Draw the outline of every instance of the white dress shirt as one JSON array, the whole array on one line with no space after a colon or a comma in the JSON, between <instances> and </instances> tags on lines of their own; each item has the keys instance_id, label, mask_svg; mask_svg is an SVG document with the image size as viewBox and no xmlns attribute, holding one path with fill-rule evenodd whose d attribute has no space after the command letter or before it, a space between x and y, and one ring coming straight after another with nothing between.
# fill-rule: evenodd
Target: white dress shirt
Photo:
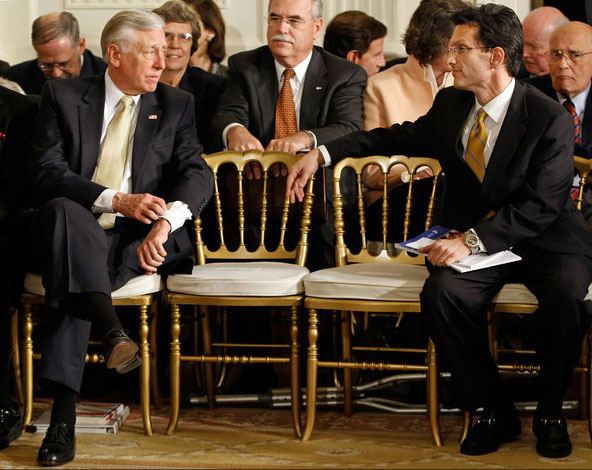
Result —
<instances>
[{"instance_id":1,"label":"white dress shirt","mask_svg":"<svg viewBox=\"0 0 592 470\"><path fill-rule=\"evenodd\" d=\"M91 210L95 213L113 213L112 203L114 195L118 192L129 193L132 187L132 174L131 170L132 166L133 144L134 138L140 106L141 95L132 96L133 101L129 139L127 150L127 156L121 185L119 190L109 189L105 189L94 202ZM120 100L125 94L114 84L107 71L105 74L105 100L104 113L101 134L101 141L97 165L91 179L93 182L96 180L97 170L104 141L108 127L117 110L121 107ZM167 203L167 209L163 218L167 220L171 226L171 231L178 229L188 220L192 218L192 214L186 203L179 201ZM123 214L117 213L117 217L123 217Z\"/></svg>"},{"instance_id":2,"label":"white dress shirt","mask_svg":"<svg viewBox=\"0 0 592 470\"><path fill-rule=\"evenodd\" d=\"M301 104L306 74L309 65L312 58L312 50L307 57L293 69L295 73L290 80L293 96L298 130L300 128L300 116ZM274 59L278 85L278 93L281 91L284 80L284 70L287 69ZM228 131L233 127L243 125L239 123L230 123L224 128L222 137L225 147L228 148L227 135ZM311 136L313 139L313 148L315 148L317 143L315 134L309 131Z\"/></svg>"}]
</instances>

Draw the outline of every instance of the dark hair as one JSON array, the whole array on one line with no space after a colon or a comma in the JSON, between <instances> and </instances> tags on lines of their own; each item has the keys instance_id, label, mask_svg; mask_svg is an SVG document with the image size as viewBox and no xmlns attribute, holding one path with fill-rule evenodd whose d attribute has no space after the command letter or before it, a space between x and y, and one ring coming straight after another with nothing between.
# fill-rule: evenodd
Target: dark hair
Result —
<instances>
[{"instance_id":1,"label":"dark hair","mask_svg":"<svg viewBox=\"0 0 592 470\"><path fill-rule=\"evenodd\" d=\"M215 36L208 44L208 55L212 61L218 63L222 61L226 55L225 44L225 25L223 17L217 4L212 0L183 0L195 9L200 17L204 27L215 31Z\"/></svg>"},{"instance_id":2,"label":"dark hair","mask_svg":"<svg viewBox=\"0 0 592 470\"><path fill-rule=\"evenodd\" d=\"M402 38L407 54L415 57L424 66L428 64L435 58L443 54L445 49L454 30L454 24L451 18L453 13L468 5L462 0L422 0L420 4L413 14L406 31Z\"/></svg>"},{"instance_id":3,"label":"dark hair","mask_svg":"<svg viewBox=\"0 0 592 470\"><path fill-rule=\"evenodd\" d=\"M453 15L453 20L456 25L473 25L479 27L479 38L483 46L490 48L501 47L505 53L505 63L508 71L513 77L517 76L522 59L523 51L523 35L521 23L514 11L510 8L505 6L493 4L486 4L479 7L468 7L461 10Z\"/></svg>"},{"instance_id":4,"label":"dark hair","mask_svg":"<svg viewBox=\"0 0 592 470\"><path fill-rule=\"evenodd\" d=\"M201 32L197 14L192 10L183 2L180 0L170 0L152 11L157 14L167 23L171 22L178 23L187 23L191 26L192 34L192 40L191 55L197 50L197 45Z\"/></svg>"},{"instance_id":5,"label":"dark hair","mask_svg":"<svg viewBox=\"0 0 592 470\"><path fill-rule=\"evenodd\" d=\"M372 17L361 11L355 10L351 10L336 15L327 26L325 34L323 47L329 52L341 57L345 58L348 52L352 50L356 50L360 56L367 52L372 41L385 37L387 33L387 29L384 24Z\"/></svg>"},{"instance_id":6,"label":"dark hair","mask_svg":"<svg viewBox=\"0 0 592 470\"><path fill-rule=\"evenodd\" d=\"M55 14L50 14L39 17L33 22L31 39L34 46L40 44L45 44L56 39L66 36L70 38L73 46L76 46L80 38L78 21L70 12L60 12L55 20L47 19Z\"/></svg>"}]
</instances>

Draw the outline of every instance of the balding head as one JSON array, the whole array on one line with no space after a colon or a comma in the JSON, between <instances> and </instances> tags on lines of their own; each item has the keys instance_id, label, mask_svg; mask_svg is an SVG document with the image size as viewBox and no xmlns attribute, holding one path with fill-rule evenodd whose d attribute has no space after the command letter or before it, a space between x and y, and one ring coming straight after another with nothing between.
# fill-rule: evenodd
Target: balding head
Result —
<instances>
[{"instance_id":1,"label":"balding head","mask_svg":"<svg viewBox=\"0 0 592 470\"><path fill-rule=\"evenodd\" d=\"M548 49L549 40L551 35L555 29L569 21L559 9L553 7L545 6L533 10L523 19L524 51L523 57L525 65L528 71L531 75L543 75L549 73L548 65L545 57L545 53Z\"/></svg>"},{"instance_id":2,"label":"balding head","mask_svg":"<svg viewBox=\"0 0 592 470\"><path fill-rule=\"evenodd\" d=\"M554 89L568 98L572 98L585 90L589 85L592 78L592 26L581 22L570 22L556 29L551 36L550 41L549 67Z\"/></svg>"}]
</instances>

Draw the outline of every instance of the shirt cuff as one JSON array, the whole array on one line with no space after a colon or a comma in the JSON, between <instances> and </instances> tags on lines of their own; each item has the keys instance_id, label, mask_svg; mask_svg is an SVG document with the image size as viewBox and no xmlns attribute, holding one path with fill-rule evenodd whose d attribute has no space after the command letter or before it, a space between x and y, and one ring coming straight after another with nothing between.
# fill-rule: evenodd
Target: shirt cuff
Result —
<instances>
[{"instance_id":1,"label":"shirt cuff","mask_svg":"<svg viewBox=\"0 0 592 470\"><path fill-rule=\"evenodd\" d=\"M171 232L172 232L183 226L186 221L192 219L192 213L187 204L180 201L176 201L167 204L167 209L164 215L159 218L167 220L171 226Z\"/></svg>"},{"instance_id":2,"label":"shirt cuff","mask_svg":"<svg viewBox=\"0 0 592 470\"><path fill-rule=\"evenodd\" d=\"M239 126L244 127L242 124L238 123L230 123L224 128L223 132L222 137L224 148L226 150L228 149L227 134L229 130L233 127Z\"/></svg>"},{"instance_id":3,"label":"shirt cuff","mask_svg":"<svg viewBox=\"0 0 592 470\"><path fill-rule=\"evenodd\" d=\"M97 213L113 213L113 209L112 204L113 198L117 191L112 189L105 189L94 202L90 212Z\"/></svg>"},{"instance_id":4,"label":"shirt cuff","mask_svg":"<svg viewBox=\"0 0 592 470\"><path fill-rule=\"evenodd\" d=\"M317 148L317 143L318 145L317 139L315 135L312 131L308 130L304 130L305 133L308 134L311 140L311 149Z\"/></svg>"},{"instance_id":5,"label":"shirt cuff","mask_svg":"<svg viewBox=\"0 0 592 470\"><path fill-rule=\"evenodd\" d=\"M331 163L331 157L327 149L324 145L322 145L318 147L318 148L324 158L325 164L321 166L329 166Z\"/></svg>"}]
</instances>

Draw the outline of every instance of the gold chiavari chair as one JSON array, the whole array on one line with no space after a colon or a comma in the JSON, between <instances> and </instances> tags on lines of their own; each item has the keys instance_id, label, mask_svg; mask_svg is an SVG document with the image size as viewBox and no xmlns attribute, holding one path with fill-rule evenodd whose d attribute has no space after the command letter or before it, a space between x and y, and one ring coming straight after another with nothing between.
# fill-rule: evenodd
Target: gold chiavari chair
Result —
<instances>
[{"instance_id":1,"label":"gold chiavari chair","mask_svg":"<svg viewBox=\"0 0 592 470\"><path fill-rule=\"evenodd\" d=\"M142 362L140 369L140 396L144 431L146 435L152 435L152 428L150 408L150 386L151 384L155 408L161 408L161 401L157 377L156 350L156 326L157 314L156 301L157 295L163 288L163 283L159 275L142 275L132 279L123 286L112 293L113 305L117 307L137 307L139 311L139 352ZM24 285L24 292L21 297L21 304L19 313L22 326L22 341L20 346L22 358L22 373L24 405L24 424L31 422L33 401L33 360L41 357L40 353L35 353L33 347L33 330L38 321L34 318L33 307L37 310L45 303L45 292L40 275L33 273L27 273ZM92 353L86 355L86 362L94 363L105 362L102 354ZM16 328L13 328L13 343L17 345ZM90 344L101 344L92 340Z\"/></svg>"},{"instance_id":2,"label":"gold chiavari chair","mask_svg":"<svg viewBox=\"0 0 592 470\"><path fill-rule=\"evenodd\" d=\"M389 220L395 219L403 221L403 239L407 239L413 210L414 188L417 184L416 173L426 166L432 169L434 177L431 183L429 202L424 210L426 230L432 224L438 186L441 178L441 168L437 160L400 156L373 156L362 158L345 158L334 167L334 195L336 242L336 261L337 267L315 271L305 278L305 303L309 316L307 367L307 403L306 424L302 439L308 440L313 432L317 402L317 381L319 368L334 368L343 370L343 390L345 411L348 416L352 414L352 370L421 372L426 374L427 408L433 441L438 446L442 445L438 419L437 371L435 346L429 338L425 348L409 348L385 347L381 345L355 346L352 333L356 316L369 316L373 318L388 315L398 324L404 316L420 312L419 294L428 275L424 256L411 255L406 251L394 252L388 241ZM367 236L366 210L364 205L363 178L364 169L370 165L378 165L383 177L383 195L381 223L382 229L382 249L377 253L371 249ZM346 245L345 236L344 202L340 180L346 168L352 168L356 174L358 216L361 239L361 251L353 251ZM341 311L341 333L342 355L338 360L319 360L317 343L319 338L318 311L326 309ZM388 180L389 169L396 164L405 165L411 177L406 187L407 191L403 213L389 213ZM364 362L356 360L356 355L364 352L392 354L381 362ZM402 353L406 357L397 359L396 353ZM414 353L418 360L408 359Z\"/></svg>"},{"instance_id":3,"label":"gold chiavari chair","mask_svg":"<svg viewBox=\"0 0 592 470\"><path fill-rule=\"evenodd\" d=\"M300 156L279 152L262 152L254 150L242 152L222 152L205 156L206 161L214 174L214 215L208 220L198 219L195 224L197 263L190 275L171 275L167 281L168 299L171 309L171 343L170 362L171 384L171 409L167 434L173 434L178 424L180 400L180 370L182 362L205 363L207 395L210 408L215 405L215 390L213 365L286 364L290 366L291 402L294 432L297 436L301 436L300 411L298 316L304 300L303 279L309 272L305 265L313 196L311 179L300 213L292 214L289 202L283 195L286 188L276 186L283 180L275 177L274 172L280 165L290 169ZM242 338L245 342L213 341L209 326L216 314L227 313L228 322L232 323L233 316L244 314L244 307L269 309L276 308L289 315L289 344L257 344L249 343L249 338ZM181 350L180 334L184 320L195 321L196 311L201 312L200 327L204 354L184 355ZM260 193L248 200L245 174L254 166L260 166L262 173ZM282 203L279 215L272 207L279 197ZM226 351L248 351L250 355L231 355ZM215 240L211 243L203 238L209 235ZM230 173L237 176L231 182L227 177ZM292 236L293 246L288 246L288 239ZM275 197L271 188L275 185Z\"/></svg>"}]
</instances>

